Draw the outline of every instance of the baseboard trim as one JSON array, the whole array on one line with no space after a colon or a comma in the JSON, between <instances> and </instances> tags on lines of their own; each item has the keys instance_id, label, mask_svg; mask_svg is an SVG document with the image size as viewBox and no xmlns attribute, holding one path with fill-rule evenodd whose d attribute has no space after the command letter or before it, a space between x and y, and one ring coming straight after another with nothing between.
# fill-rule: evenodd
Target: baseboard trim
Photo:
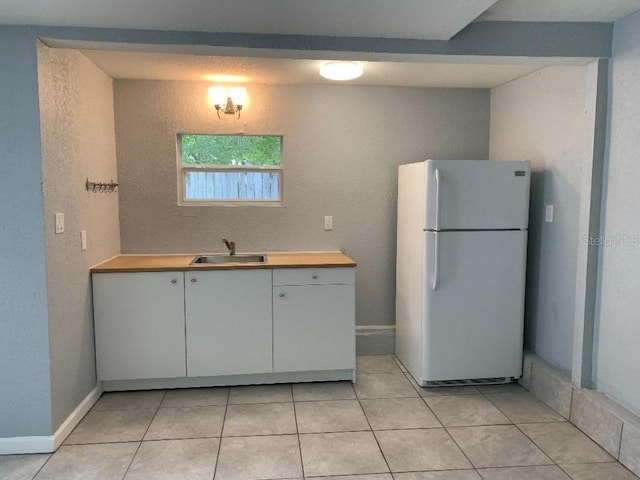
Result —
<instances>
[{"instance_id":1,"label":"baseboard trim","mask_svg":"<svg viewBox=\"0 0 640 480\"><path fill-rule=\"evenodd\" d=\"M101 385L97 384L91 391L65 420L53 435L45 436L32 436L0 438L0 455L19 454L50 453L54 452L64 441L100 397L103 391Z\"/></svg>"},{"instance_id":2,"label":"baseboard trim","mask_svg":"<svg viewBox=\"0 0 640 480\"><path fill-rule=\"evenodd\" d=\"M34 436L18 437L0 438L0 455L23 454L46 453L50 453L54 451L54 435L48 436Z\"/></svg>"},{"instance_id":3,"label":"baseboard trim","mask_svg":"<svg viewBox=\"0 0 640 480\"><path fill-rule=\"evenodd\" d=\"M395 354L395 325L358 325L356 328L356 349L357 355L374 355Z\"/></svg>"},{"instance_id":4,"label":"baseboard trim","mask_svg":"<svg viewBox=\"0 0 640 480\"><path fill-rule=\"evenodd\" d=\"M568 420L617 460L635 474L640 476L640 417L597 390L579 388L572 383L570 376L551 365L536 355L525 351L524 356L524 371L520 383L535 396Z\"/></svg>"},{"instance_id":5,"label":"baseboard trim","mask_svg":"<svg viewBox=\"0 0 640 480\"><path fill-rule=\"evenodd\" d=\"M99 382L59 427L54 434L54 451L60 446L82 419L99 399L103 392L102 386Z\"/></svg>"}]
</instances>

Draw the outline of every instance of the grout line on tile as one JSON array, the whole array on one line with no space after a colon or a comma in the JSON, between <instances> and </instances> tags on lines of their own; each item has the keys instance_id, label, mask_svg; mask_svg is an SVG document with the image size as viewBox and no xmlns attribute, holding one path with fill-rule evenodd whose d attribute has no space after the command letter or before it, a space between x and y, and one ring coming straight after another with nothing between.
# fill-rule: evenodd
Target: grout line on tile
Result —
<instances>
[{"instance_id":1,"label":"grout line on tile","mask_svg":"<svg viewBox=\"0 0 640 480\"><path fill-rule=\"evenodd\" d=\"M480 427L491 427L506 426L515 425L515 424L511 422L509 423L492 423L472 424L450 425L446 425L442 424L444 428L457 428ZM535 423L539 423L541 422L537 422Z\"/></svg>"},{"instance_id":2,"label":"grout line on tile","mask_svg":"<svg viewBox=\"0 0 640 480\"><path fill-rule=\"evenodd\" d=\"M167 438L153 439L143 440L144 443L165 442L173 441L192 440L216 439L222 439L218 436L197 436L195 437L187 437L171 438ZM134 443L132 442L113 442L116 443Z\"/></svg>"},{"instance_id":3,"label":"grout line on tile","mask_svg":"<svg viewBox=\"0 0 640 480\"><path fill-rule=\"evenodd\" d=\"M523 421L517 422L518 425L522 425L541 424L545 424L564 423L569 423L565 420L546 420L542 421L540 420L536 420L534 421ZM513 425L516 425L516 422L512 422Z\"/></svg>"},{"instance_id":4,"label":"grout line on tile","mask_svg":"<svg viewBox=\"0 0 640 480\"><path fill-rule=\"evenodd\" d=\"M140 441L129 463L128 464L124 474L122 478L122 480L124 480L128 474L129 471L131 466L135 459L139 451L142 444L142 441Z\"/></svg>"},{"instance_id":5,"label":"grout line on tile","mask_svg":"<svg viewBox=\"0 0 640 480\"><path fill-rule=\"evenodd\" d=\"M581 427L574 423L569 419L568 419L563 423L567 423L580 432L590 441L594 444L601 449L616 461L618 460L618 458L614 458L612 454L602 445L597 441L586 431L581 428ZM593 463L604 463L602 462L590 462ZM543 423L541 422L535 422L538 423ZM622 428L621 433L622 435ZM573 393L573 388L572 391ZM559 423L561 422L556 422ZM603 462L606 463L608 462Z\"/></svg>"},{"instance_id":6,"label":"grout line on tile","mask_svg":"<svg viewBox=\"0 0 640 480\"><path fill-rule=\"evenodd\" d=\"M230 439L260 437L281 436L293 436L297 433L277 433L257 434L234 435L227 435L223 437L215 436L201 436L191 437L169 438L142 440L145 443L173 441L190 440L215 439ZM302 432L298 435L321 435L343 433L358 433L379 431L382 432L386 431L417 430L431 430L445 428L441 426L433 426L431 427L403 428L386 429L346 430L334 431ZM96 445L105 445L125 443L136 443L140 441L117 441L113 442L107 442L80 444L64 445L67 446ZM471 425L471 427L482 426L507 426L507 424L498 425L492 424L490 425ZM459 426L463 428L468 426ZM460 428L456 426L455 428Z\"/></svg>"},{"instance_id":7,"label":"grout line on tile","mask_svg":"<svg viewBox=\"0 0 640 480\"><path fill-rule=\"evenodd\" d=\"M622 424L620 432L620 437L618 445L618 449L617 453L616 460L619 461L621 453L622 444L623 438L623 433L625 428L626 422L622 420Z\"/></svg>"},{"instance_id":8,"label":"grout line on tile","mask_svg":"<svg viewBox=\"0 0 640 480\"><path fill-rule=\"evenodd\" d=\"M212 480L214 480L217 473L217 469L219 464L220 453L222 445L223 437L222 437L226 420L226 416L229 403L230 394L231 392L231 387L227 391L227 400L225 404L225 410L223 416L222 428L221 428L219 441L218 448L216 455L216 461L213 475Z\"/></svg>"},{"instance_id":9,"label":"grout line on tile","mask_svg":"<svg viewBox=\"0 0 640 480\"><path fill-rule=\"evenodd\" d=\"M493 402L492 402L490 398L483 394L484 398L506 418L509 420L510 424L515 424L515 422L503 411L499 408L500 407ZM539 423L537 422L529 422L532 423Z\"/></svg>"},{"instance_id":10,"label":"grout line on tile","mask_svg":"<svg viewBox=\"0 0 640 480\"><path fill-rule=\"evenodd\" d=\"M452 472L474 472L478 474L480 479L482 480L485 478L480 475L479 470L474 467L469 468L462 468L439 470L407 470L399 472L389 472L393 480L394 479L398 479L398 475L412 474L414 473L423 474L425 473L430 474L434 474ZM353 476L354 479L362 475L358 474L353 475L345 475L345 477L349 477ZM313 477L313 480L321 480L325 477ZM492 468L513 468L511 467L489 467Z\"/></svg>"},{"instance_id":11,"label":"grout line on tile","mask_svg":"<svg viewBox=\"0 0 640 480\"><path fill-rule=\"evenodd\" d=\"M422 401L426 407L436 419L440 424L444 429L444 425L437 415L435 413L431 407L428 404L425 397L420 397Z\"/></svg>"},{"instance_id":12,"label":"grout line on tile","mask_svg":"<svg viewBox=\"0 0 640 480\"><path fill-rule=\"evenodd\" d=\"M417 384L414 385L415 380L411 377L410 376L409 372L408 371L406 372L402 372L402 373L409 382L414 390L418 393L421 398L422 396L421 394L420 396L420 391L422 391L417 388Z\"/></svg>"},{"instance_id":13,"label":"grout line on tile","mask_svg":"<svg viewBox=\"0 0 640 480\"><path fill-rule=\"evenodd\" d=\"M477 469L475 465L471 460L466 453L453 437L446 426L443 425L444 430L445 432L452 441L457 447L464 456L471 466L475 469Z\"/></svg>"},{"instance_id":14,"label":"grout line on tile","mask_svg":"<svg viewBox=\"0 0 640 480\"><path fill-rule=\"evenodd\" d=\"M408 370L407 369L406 367L399 358L394 354L392 357L396 363L403 373Z\"/></svg>"},{"instance_id":15,"label":"grout line on tile","mask_svg":"<svg viewBox=\"0 0 640 480\"><path fill-rule=\"evenodd\" d=\"M618 461L614 461L616 462L612 462L620 465L631 475L632 475L634 479L640 478L636 473L632 471L625 465Z\"/></svg>"},{"instance_id":16,"label":"grout line on tile","mask_svg":"<svg viewBox=\"0 0 640 480\"><path fill-rule=\"evenodd\" d=\"M358 403L369 426L370 431L377 445L383 459L387 467L389 473L391 474L391 471L389 463L381 447L378 439L374 432L367 415L365 410L362 405L361 400L357 393L355 387L354 390Z\"/></svg>"},{"instance_id":17,"label":"grout line on tile","mask_svg":"<svg viewBox=\"0 0 640 480\"><path fill-rule=\"evenodd\" d=\"M301 471L302 473L302 478L305 479L306 477L302 455L300 435L297 418L296 405L295 399L293 395L293 386L291 383L290 385L292 397L294 399L293 404L294 418L296 429L296 436L299 450Z\"/></svg>"},{"instance_id":18,"label":"grout line on tile","mask_svg":"<svg viewBox=\"0 0 640 480\"><path fill-rule=\"evenodd\" d=\"M162 397L155 411L153 416L141 438L136 450L129 463L122 478L124 480L128 474L129 471L141 447L143 441L159 411L163 401L166 396L167 392L165 389ZM115 443L120 443L119 441Z\"/></svg>"},{"instance_id":19,"label":"grout line on tile","mask_svg":"<svg viewBox=\"0 0 640 480\"><path fill-rule=\"evenodd\" d=\"M412 381L413 379L409 377L409 373L408 371L406 372L402 372L406 375L405 376L410 383L411 385L418 394L420 398L427 408L443 427L444 427L441 420L439 418L431 408L428 404L426 400L426 397L420 394L420 392L416 387Z\"/></svg>"},{"instance_id":20,"label":"grout line on tile","mask_svg":"<svg viewBox=\"0 0 640 480\"><path fill-rule=\"evenodd\" d=\"M330 399L306 400L294 400L294 403L304 403L323 402L331 402L352 401L357 401L357 399L355 398L332 398ZM405 398L416 398L414 397L404 397ZM398 397L398 398L402 398L402 397ZM281 402L279 403L283 403L285 402Z\"/></svg>"},{"instance_id":21,"label":"grout line on tile","mask_svg":"<svg viewBox=\"0 0 640 480\"><path fill-rule=\"evenodd\" d=\"M370 396L372 397L367 396L359 399L363 400L389 400L396 399L400 400L402 399L419 398L419 396Z\"/></svg>"},{"instance_id":22,"label":"grout line on tile","mask_svg":"<svg viewBox=\"0 0 640 480\"><path fill-rule=\"evenodd\" d=\"M513 426L519 431L541 451L553 464L559 467L559 464L539 445L520 428L519 425L514 423ZM563 421L565 422L556 422L559 423L564 423L571 424L567 421ZM539 423L541 422L536 422Z\"/></svg>"},{"instance_id":23,"label":"grout line on tile","mask_svg":"<svg viewBox=\"0 0 640 480\"><path fill-rule=\"evenodd\" d=\"M166 406L160 406L160 409L164 410L177 409L193 408L195 409L200 408L221 407L227 405L217 404L212 404L210 405L188 405Z\"/></svg>"},{"instance_id":24,"label":"grout line on tile","mask_svg":"<svg viewBox=\"0 0 640 480\"><path fill-rule=\"evenodd\" d=\"M46 461L45 461L37 471L31 478L31 480L35 480L38 475L42 470L44 467L51 459L55 453L55 450L53 453L49 454L49 456ZM62 445L58 447L59 449Z\"/></svg>"},{"instance_id":25,"label":"grout line on tile","mask_svg":"<svg viewBox=\"0 0 640 480\"><path fill-rule=\"evenodd\" d=\"M253 405L274 404L292 403L294 401L292 400L286 400L284 401L259 402L243 403L228 403L228 405L233 406ZM169 408L177 408L175 407L166 407ZM212 405L210 406L214 406L216 405ZM219 405L217 406L221 406L223 405Z\"/></svg>"},{"instance_id":26,"label":"grout line on tile","mask_svg":"<svg viewBox=\"0 0 640 480\"><path fill-rule=\"evenodd\" d=\"M384 428L372 429L373 432L400 431L424 430L429 430L445 428L441 425L438 426L425 426L415 427L393 428Z\"/></svg>"},{"instance_id":27,"label":"grout line on tile","mask_svg":"<svg viewBox=\"0 0 640 480\"><path fill-rule=\"evenodd\" d=\"M361 433L374 432L370 429L365 430L351 430L329 431L307 432L302 432L298 434L301 436L312 436L317 435L338 434L357 433ZM294 435L292 434L282 434L285 435ZM251 436L257 436L256 434Z\"/></svg>"},{"instance_id":28,"label":"grout line on tile","mask_svg":"<svg viewBox=\"0 0 640 480\"><path fill-rule=\"evenodd\" d=\"M565 470L561 464L556 464L557 467L570 478L572 478L570 474ZM570 465L568 464L562 464L565 465Z\"/></svg>"}]
</instances>

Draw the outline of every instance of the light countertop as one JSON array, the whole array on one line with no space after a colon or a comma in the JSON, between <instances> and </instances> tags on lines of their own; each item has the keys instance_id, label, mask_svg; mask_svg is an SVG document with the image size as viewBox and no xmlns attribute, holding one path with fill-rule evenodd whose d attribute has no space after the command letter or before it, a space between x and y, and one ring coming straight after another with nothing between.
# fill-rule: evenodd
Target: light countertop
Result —
<instances>
[{"instance_id":1,"label":"light countertop","mask_svg":"<svg viewBox=\"0 0 640 480\"><path fill-rule=\"evenodd\" d=\"M278 253L266 253L266 262L260 263L190 264L195 257L203 254L176 254L154 255L119 255L94 266L89 270L93 273L130 272L175 271L200 270L258 269L291 268L310 268L355 267L357 263L341 252L282 252Z\"/></svg>"}]
</instances>

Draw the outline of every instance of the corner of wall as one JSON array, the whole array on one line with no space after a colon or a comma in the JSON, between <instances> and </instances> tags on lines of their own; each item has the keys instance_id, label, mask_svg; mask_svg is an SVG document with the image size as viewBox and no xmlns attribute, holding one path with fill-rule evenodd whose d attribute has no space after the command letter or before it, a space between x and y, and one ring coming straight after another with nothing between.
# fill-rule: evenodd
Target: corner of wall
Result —
<instances>
[{"instance_id":1,"label":"corner of wall","mask_svg":"<svg viewBox=\"0 0 640 480\"><path fill-rule=\"evenodd\" d=\"M50 48L38 43L38 80L42 146L42 186L45 219L53 219L57 212L65 214L65 230L63 234L54 234L53 221L45 223L45 237L48 295L50 365L53 429L57 430L96 384L90 266L119 253L118 196L111 194L88 192L85 187L86 179L103 183L117 178L116 169L112 79L77 51ZM87 250L81 250L80 236L82 230L87 234Z\"/></svg>"},{"instance_id":2,"label":"corner of wall","mask_svg":"<svg viewBox=\"0 0 640 480\"><path fill-rule=\"evenodd\" d=\"M531 369L531 376L525 380L525 374L520 383L534 395L567 419L617 460L637 475L640 475L640 418L600 392L594 390L582 389L573 385L569 376L553 367L534 354L525 351L524 364Z\"/></svg>"}]
</instances>

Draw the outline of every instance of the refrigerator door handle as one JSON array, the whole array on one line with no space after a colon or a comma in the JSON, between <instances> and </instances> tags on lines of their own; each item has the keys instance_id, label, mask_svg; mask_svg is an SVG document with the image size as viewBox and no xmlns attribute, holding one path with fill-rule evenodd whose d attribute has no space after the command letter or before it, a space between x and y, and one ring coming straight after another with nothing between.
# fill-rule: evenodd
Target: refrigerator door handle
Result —
<instances>
[{"instance_id":1,"label":"refrigerator door handle","mask_svg":"<svg viewBox=\"0 0 640 480\"><path fill-rule=\"evenodd\" d=\"M441 174L439 169L435 169L435 188L436 190L435 195L436 199L435 200L435 231L440 229L440 188Z\"/></svg>"},{"instance_id":2,"label":"refrigerator door handle","mask_svg":"<svg viewBox=\"0 0 640 480\"><path fill-rule=\"evenodd\" d=\"M434 267L433 272L432 291L436 291L438 287L439 273L439 236L438 232L434 232Z\"/></svg>"}]
</instances>

